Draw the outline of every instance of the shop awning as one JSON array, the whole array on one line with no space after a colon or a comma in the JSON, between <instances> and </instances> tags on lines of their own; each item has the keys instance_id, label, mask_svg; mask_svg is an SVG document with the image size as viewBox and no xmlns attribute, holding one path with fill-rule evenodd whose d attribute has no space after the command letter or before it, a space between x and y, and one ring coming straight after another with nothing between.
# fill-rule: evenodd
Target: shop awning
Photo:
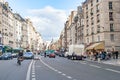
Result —
<instances>
[{"instance_id":1,"label":"shop awning","mask_svg":"<svg viewBox=\"0 0 120 80\"><path fill-rule=\"evenodd\" d=\"M102 42L98 43L95 43L87 47L86 50L97 49L104 49L104 43Z\"/></svg>"}]
</instances>

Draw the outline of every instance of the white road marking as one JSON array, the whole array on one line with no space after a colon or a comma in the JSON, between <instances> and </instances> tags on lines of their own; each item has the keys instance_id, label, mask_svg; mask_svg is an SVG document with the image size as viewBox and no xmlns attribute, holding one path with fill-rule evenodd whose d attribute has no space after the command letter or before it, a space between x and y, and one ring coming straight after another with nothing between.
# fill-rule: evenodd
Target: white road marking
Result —
<instances>
[{"instance_id":1,"label":"white road marking","mask_svg":"<svg viewBox=\"0 0 120 80\"><path fill-rule=\"evenodd\" d=\"M87 64L88 63L82 62L79 63L83 64Z\"/></svg>"},{"instance_id":2,"label":"white road marking","mask_svg":"<svg viewBox=\"0 0 120 80\"><path fill-rule=\"evenodd\" d=\"M35 75L32 75L32 78L35 78Z\"/></svg>"},{"instance_id":3,"label":"white road marking","mask_svg":"<svg viewBox=\"0 0 120 80\"><path fill-rule=\"evenodd\" d=\"M116 73L120 73L120 71L115 70L107 68L105 70L111 71Z\"/></svg>"},{"instance_id":4,"label":"white road marking","mask_svg":"<svg viewBox=\"0 0 120 80\"><path fill-rule=\"evenodd\" d=\"M90 63L90 66L97 68L102 68L100 66L92 65Z\"/></svg>"},{"instance_id":5,"label":"white road marking","mask_svg":"<svg viewBox=\"0 0 120 80\"><path fill-rule=\"evenodd\" d=\"M74 79L72 80L76 80L78 79Z\"/></svg>"},{"instance_id":6,"label":"white road marking","mask_svg":"<svg viewBox=\"0 0 120 80\"><path fill-rule=\"evenodd\" d=\"M32 78L32 80L36 80L36 78Z\"/></svg>"},{"instance_id":7,"label":"white road marking","mask_svg":"<svg viewBox=\"0 0 120 80\"><path fill-rule=\"evenodd\" d=\"M59 71L58 71L59 74L63 73Z\"/></svg>"},{"instance_id":8,"label":"white road marking","mask_svg":"<svg viewBox=\"0 0 120 80\"><path fill-rule=\"evenodd\" d=\"M59 73L64 76L68 78L68 79L72 79L72 77L70 76L68 76L60 71L59 71L56 69L50 66L44 62L43 62L41 58L40 57L40 61L46 66L52 70ZM74 80L76 80L75 78Z\"/></svg>"},{"instance_id":9,"label":"white road marking","mask_svg":"<svg viewBox=\"0 0 120 80\"><path fill-rule=\"evenodd\" d=\"M30 80L30 73L33 61L34 60L32 60L28 68L26 79L26 80Z\"/></svg>"},{"instance_id":10,"label":"white road marking","mask_svg":"<svg viewBox=\"0 0 120 80\"><path fill-rule=\"evenodd\" d=\"M33 73L32 71L32 75L35 75L34 71Z\"/></svg>"},{"instance_id":11,"label":"white road marking","mask_svg":"<svg viewBox=\"0 0 120 80\"><path fill-rule=\"evenodd\" d=\"M67 78L72 79L72 77L71 76L67 76Z\"/></svg>"},{"instance_id":12,"label":"white road marking","mask_svg":"<svg viewBox=\"0 0 120 80\"><path fill-rule=\"evenodd\" d=\"M67 75L63 73L62 75L65 76Z\"/></svg>"}]
</instances>

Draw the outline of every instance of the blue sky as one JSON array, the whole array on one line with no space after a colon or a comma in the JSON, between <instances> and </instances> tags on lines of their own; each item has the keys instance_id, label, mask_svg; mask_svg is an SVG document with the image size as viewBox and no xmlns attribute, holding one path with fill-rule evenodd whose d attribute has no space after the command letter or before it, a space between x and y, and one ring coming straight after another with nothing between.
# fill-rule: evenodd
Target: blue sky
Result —
<instances>
[{"instance_id":1,"label":"blue sky","mask_svg":"<svg viewBox=\"0 0 120 80\"><path fill-rule=\"evenodd\" d=\"M13 10L13 12L17 12L18 13L24 18L30 18L33 23L33 24L37 31L41 33L43 39L47 41L49 41L53 38L54 39L59 39L57 38L61 35L60 34L64 27L64 24L66 20L70 13L70 11L75 10L77 10L77 6L82 5L80 4L86 0L4 0L8 2L10 6Z\"/></svg>"}]
</instances>

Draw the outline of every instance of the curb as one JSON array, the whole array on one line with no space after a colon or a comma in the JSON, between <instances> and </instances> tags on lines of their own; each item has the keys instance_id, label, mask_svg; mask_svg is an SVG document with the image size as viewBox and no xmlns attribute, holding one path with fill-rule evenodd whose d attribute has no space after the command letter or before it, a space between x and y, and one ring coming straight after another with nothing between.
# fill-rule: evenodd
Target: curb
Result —
<instances>
[{"instance_id":1,"label":"curb","mask_svg":"<svg viewBox=\"0 0 120 80\"><path fill-rule=\"evenodd\" d=\"M93 61L89 59L85 59L84 61L86 61L98 63L106 64L116 66L120 66L120 64L114 63L111 62L111 63L103 61L97 62L99 61Z\"/></svg>"}]
</instances>

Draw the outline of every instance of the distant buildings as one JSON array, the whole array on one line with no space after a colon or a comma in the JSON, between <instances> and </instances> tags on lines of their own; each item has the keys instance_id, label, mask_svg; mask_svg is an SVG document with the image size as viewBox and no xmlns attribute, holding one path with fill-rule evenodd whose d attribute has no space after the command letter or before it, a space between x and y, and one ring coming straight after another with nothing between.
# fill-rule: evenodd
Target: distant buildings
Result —
<instances>
[{"instance_id":1,"label":"distant buildings","mask_svg":"<svg viewBox=\"0 0 120 80\"><path fill-rule=\"evenodd\" d=\"M40 33L38 33L35 29L35 28L30 20L31 19L25 19L22 17L21 16L21 15L17 13L13 13L11 8L8 3L9 2L4 2L4 0L0 0L0 44L5 45L11 46L13 48L23 48L27 50L28 49L32 51L35 51L42 50L43 41Z\"/></svg>"},{"instance_id":2,"label":"distant buildings","mask_svg":"<svg viewBox=\"0 0 120 80\"><path fill-rule=\"evenodd\" d=\"M63 35L62 39L61 37L60 40L65 43L61 46L67 49L70 44L84 44L86 46L85 50L93 50L91 49L100 50L119 50L120 52L120 5L120 0L85 0L87 1L83 2L82 6L78 6L77 11L72 11L68 19L65 23L65 26L63 31L61 31L65 33L61 33L61 35Z\"/></svg>"}]
</instances>

